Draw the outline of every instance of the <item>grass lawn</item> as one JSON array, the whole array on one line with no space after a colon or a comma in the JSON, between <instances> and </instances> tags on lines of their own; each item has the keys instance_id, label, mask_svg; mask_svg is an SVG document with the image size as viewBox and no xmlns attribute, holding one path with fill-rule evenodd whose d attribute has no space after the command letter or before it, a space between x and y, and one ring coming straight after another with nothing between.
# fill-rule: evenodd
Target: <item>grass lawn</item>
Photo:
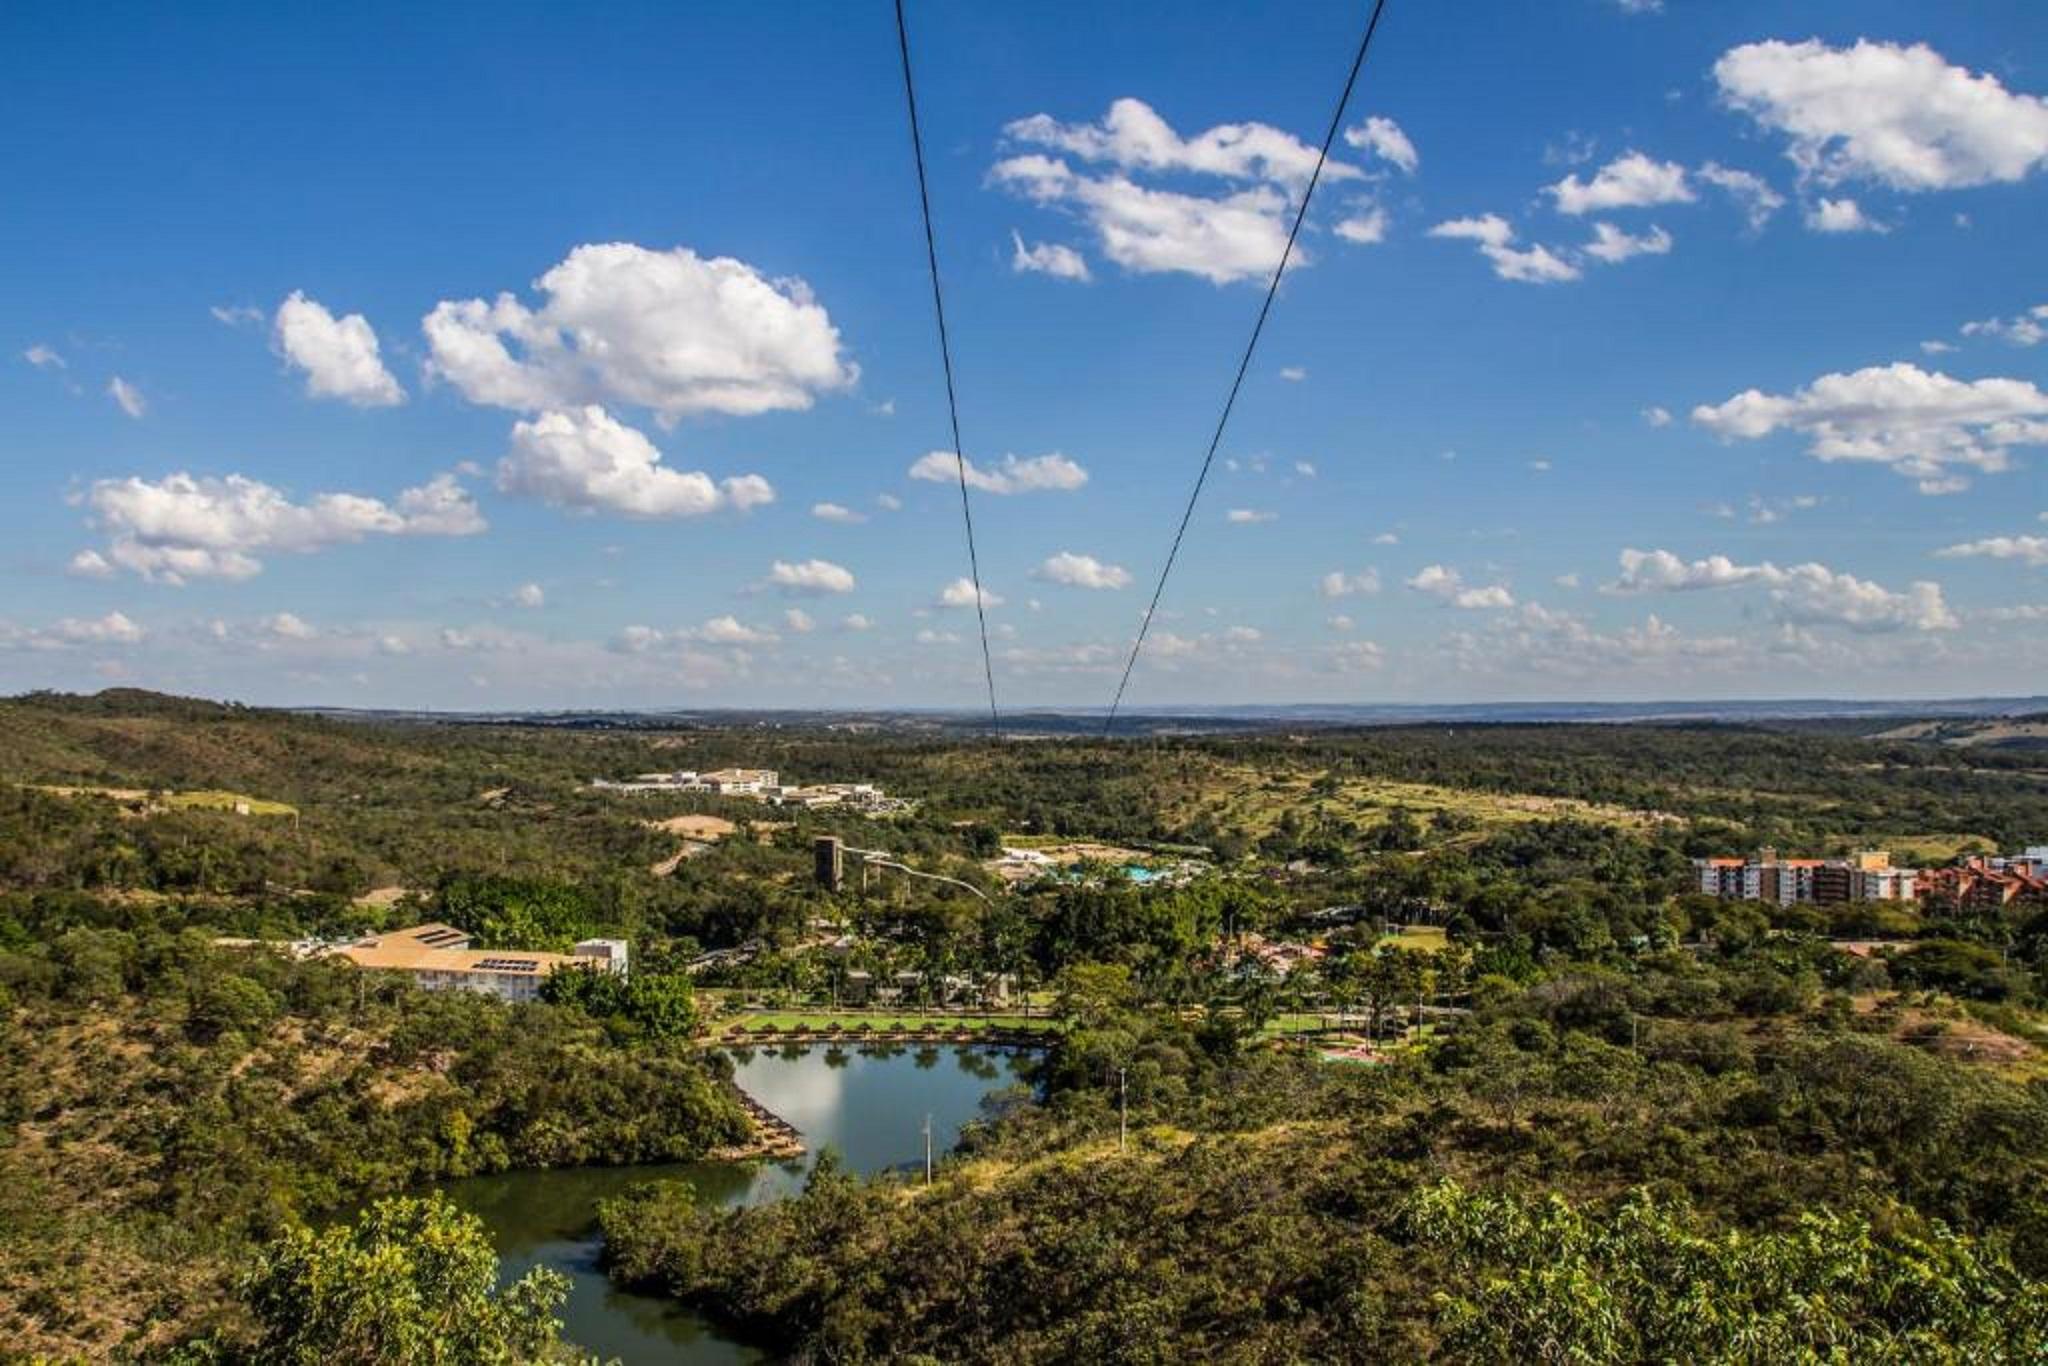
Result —
<instances>
[{"instance_id":1,"label":"grass lawn","mask_svg":"<svg viewBox=\"0 0 2048 1366\"><path fill-rule=\"evenodd\" d=\"M936 1029L949 1031L1018 1030L1048 1030L1055 1023L1041 1016L998 1013L990 1015L937 1013L926 1015L912 1011L890 1012L836 1012L828 1010L743 1011L714 1022L721 1035L740 1028L755 1030L767 1025L784 1032L798 1029L820 1031L836 1021L842 1032L858 1038L860 1023L870 1024L872 1032Z\"/></svg>"},{"instance_id":2,"label":"grass lawn","mask_svg":"<svg viewBox=\"0 0 2048 1366\"><path fill-rule=\"evenodd\" d=\"M1379 940L1380 944L1407 950L1415 950L1429 952L1441 952L1448 947L1447 933L1443 928L1430 926L1405 926L1398 933Z\"/></svg>"}]
</instances>

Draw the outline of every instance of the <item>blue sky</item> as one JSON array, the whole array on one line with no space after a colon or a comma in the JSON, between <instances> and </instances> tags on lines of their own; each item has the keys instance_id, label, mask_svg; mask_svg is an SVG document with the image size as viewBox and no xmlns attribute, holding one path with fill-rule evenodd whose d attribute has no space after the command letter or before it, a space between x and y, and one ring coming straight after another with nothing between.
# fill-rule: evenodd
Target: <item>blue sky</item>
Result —
<instances>
[{"instance_id":1,"label":"blue sky","mask_svg":"<svg viewBox=\"0 0 2048 1366\"><path fill-rule=\"evenodd\" d=\"M950 457L947 424L887 5L167 7L22 4L0 11L0 184L0 406L0 689L141 685L255 701L414 706L975 705L982 685ZM1931 695L2038 691L2048 672L2048 278L2048 11L2037 5L1772 4L1567 0L1548 6L1425 6L1393 0L1130 693L1129 703ZM1000 693L1006 706L1107 702L1364 18L1362 5L1180 3L1106 7L910 5Z\"/></svg>"}]
</instances>

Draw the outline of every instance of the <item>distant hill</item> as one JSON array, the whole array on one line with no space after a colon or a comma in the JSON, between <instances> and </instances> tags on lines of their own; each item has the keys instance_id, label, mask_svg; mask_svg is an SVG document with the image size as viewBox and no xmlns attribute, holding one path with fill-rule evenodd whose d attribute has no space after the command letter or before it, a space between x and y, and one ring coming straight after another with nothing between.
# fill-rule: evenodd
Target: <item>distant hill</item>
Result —
<instances>
[{"instance_id":1,"label":"distant hill","mask_svg":"<svg viewBox=\"0 0 2048 1366\"><path fill-rule=\"evenodd\" d=\"M1873 739L1926 742L1961 748L1979 748L2003 750L2048 750L2048 711L2027 715L1917 720L1874 734Z\"/></svg>"},{"instance_id":2,"label":"distant hill","mask_svg":"<svg viewBox=\"0 0 2048 1366\"><path fill-rule=\"evenodd\" d=\"M1658 700L1639 702L1505 702L1450 704L1263 704L1167 707L1122 713L1115 724L1118 735L1223 734L1309 728L1350 728L1409 725L1722 723L1743 724L1844 722L1862 731L1870 721L2009 720L2048 712L2048 696L1920 700L1764 699L1714 701ZM953 733L988 729L983 713L937 709L816 709L792 710L693 709L491 712L383 711L309 707L300 710L338 719L425 720L596 730L669 730L696 727L822 727L852 732ZM1008 712L1003 719L1004 732L1015 735L1094 735L1104 722L1100 708L1043 707Z\"/></svg>"}]
</instances>

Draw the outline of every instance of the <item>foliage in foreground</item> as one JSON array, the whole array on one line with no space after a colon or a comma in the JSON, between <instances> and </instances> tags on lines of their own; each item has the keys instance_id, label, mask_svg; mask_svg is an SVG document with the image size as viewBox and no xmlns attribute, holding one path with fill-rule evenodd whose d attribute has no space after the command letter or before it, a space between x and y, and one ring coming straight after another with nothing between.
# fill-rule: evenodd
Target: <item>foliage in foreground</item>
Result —
<instances>
[{"instance_id":1,"label":"foliage in foreground","mask_svg":"<svg viewBox=\"0 0 2048 1366\"><path fill-rule=\"evenodd\" d=\"M1471 1191L1452 1181L1408 1193L1395 1165L1263 1135L1047 1161L988 1181L950 1180L927 1192L825 1174L798 1200L745 1213L701 1210L679 1188L646 1187L602 1209L615 1277L696 1303L796 1358L864 1363L929 1354L945 1360L1000 1363L1434 1359L1493 1363L2026 1361L2048 1354L2048 1289L2021 1276L1993 1245L1900 1215L1881 1227L1863 1216L1817 1208L1776 1230L1720 1229L1686 1205L1637 1191L1619 1202L1580 1203Z\"/></svg>"},{"instance_id":2,"label":"foliage in foreground","mask_svg":"<svg viewBox=\"0 0 2048 1366\"><path fill-rule=\"evenodd\" d=\"M1877 1231L1863 1218L1823 1210L1806 1212L1789 1230L1710 1232L1640 1191L1614 1211L1594 1216L1555 1197L1540 1201L1468 1190L1447 1181L1419 1194L1408 1209L1408 1228L1418 1244L1447 1252L1453 1275L1435 1297L1446 1354L1462 1360L1545 1363L1659 1361L1770 1363L1840 1360L1867 1362L2039 1360L2048 1352L2048 1287L2023 1279L2001 1256L1938 1225L1923 1235Z\"/></svg>"},{"instance_id":3,"label":"foliage in foreground","mask_svg":"<svg viewBox=\"0 0 2048 1366\"><path fill-rule=\"evenodd\" d=\"M514 1284L498 1288L498 1259L482 1222L436 1194L425 1199L395 1198L379 1201L356 1223L318 1232L299 1226L257 1254L237 1285L255 1323L251 1341L229 1345L216 1340L193 1344L178 1355L181 1365L230 1360L270 1366L514 1366L569 1360L554 1313L568 1293L564 1276L538 1268Z\"/></svg>"}]
</instances>

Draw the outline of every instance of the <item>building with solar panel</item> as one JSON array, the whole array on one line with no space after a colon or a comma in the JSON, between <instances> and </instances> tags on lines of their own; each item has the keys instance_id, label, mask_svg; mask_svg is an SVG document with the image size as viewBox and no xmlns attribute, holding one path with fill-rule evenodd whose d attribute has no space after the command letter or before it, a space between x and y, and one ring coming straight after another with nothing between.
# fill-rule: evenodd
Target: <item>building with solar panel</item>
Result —
<instances>
[{"instance_id":1,"label":"building with solar panel","mask_svg":"<svg viewBox=\"0 0 2048 1366\"><path fill-rule=\"evenodd\" d=\"M424 989L470 991L516 1002L539 1000L541 985L550 974L568 968L624 974L628 969L629 951L625 940L591 939L578 942L569 954L474 948L470 933L438 922L366 937L335 951L334 956L369 970L404 973Z\"/></svg>"}]
</instances>

